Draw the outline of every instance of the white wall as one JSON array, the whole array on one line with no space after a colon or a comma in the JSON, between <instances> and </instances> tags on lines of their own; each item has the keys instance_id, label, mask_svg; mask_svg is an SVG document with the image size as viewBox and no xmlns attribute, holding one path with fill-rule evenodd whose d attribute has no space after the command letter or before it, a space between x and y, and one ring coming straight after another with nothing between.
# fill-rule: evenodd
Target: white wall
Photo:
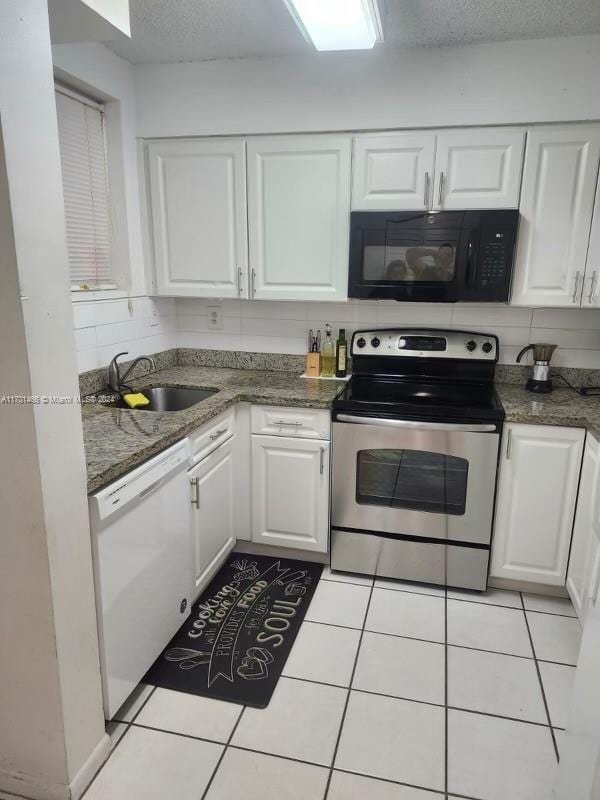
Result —
<instances>
[{"instance_id":1,"label":"white wall","mask_svg":"<svg viewBox=\"0 0 600 800\"><path fill-rule=\"evenodd\" d=\"M280 58L241 59L162 65L142 65L134 68L138 137L149 137L303 131L372 129L600 119L600 93L597 86L600 73L600 35L557 39L495 43L443 49L402 49L384 52L326 53Z\"/></svg>"},{"instance_id":2,"label":"white wall","mask_svg":"<svg viewBox=\"0 0 600 800\"><path fill-rule=\"evenodd\" d=\"M500 363L513 364L520 349L530 342L546 341L560 345L552 360L556 366L600 368L600 310L510 308L504 305L484 304L480 305L422 304L356 300L345 303L304 303L231 300L200 300L187 298L176 300L177 316L178 346L185 347L302 354L306 352L307 332L309 328L324 330L325 321L331 323L336 330L344 326L348 336L358 328L412 325L421 327L454 328L478 331L498 335L500 342ZM207 308L219 304L223 310L223 329L218 331L209 330Z\"/></svg>"},{"instance_id":3,"label":"white wall","mask_svg":"<svg viewBox=\"0 0 600 800\"><path fill-rule=\"evenodd\" d=\"M86 475L80 410L76 404L0 405L0 507L3 511L0 550L0 790L37 798L66 798L81 791L86 770L98 768L109 744L104 733L86 493ZM0 5L0 115L4 150L0 172L0 365L1 393L78 397L78 386L71 302L68 286L66 239L47 11L45 0L22 0Z\"/></svg>"},{"instance_id":4,"label":"white wall","mask_svg":"<svg viewBox=\"0 0 600 800\"><path fill-rule=\"evenodd\" d=\"M82 301L73 303L73 311L78 369L80 373L106 366L118 352L127 351L130 358L162 351L177 347L175 299L164 298L134 297L95 301Z\"/></svg>"}]
</instances>

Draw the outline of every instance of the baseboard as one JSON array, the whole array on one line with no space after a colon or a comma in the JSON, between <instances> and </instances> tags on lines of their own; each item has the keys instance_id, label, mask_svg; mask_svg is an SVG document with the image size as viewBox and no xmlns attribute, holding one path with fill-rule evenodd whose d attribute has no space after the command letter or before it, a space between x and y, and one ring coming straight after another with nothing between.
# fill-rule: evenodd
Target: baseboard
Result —
<instances>
[{"instance_id":1,"label":"baseboard","mask_svg":"<svg viewBox=\"0 0 600 800\"><path fill-rule=\"evenodd\" d=\"M110 753L110 740L108 735L104 734L90 756L69 785L63 784L52 784L34 777L0 771L0 800L64 800L79 800Z\"/></svg>"},{"instance_id":2,"label":"baseboard","mask_svg":"<svg viewBox=\"0 0 600 800\"><path fill-rule=\"evenodd\" d=\"M109 735L105 733L86 761L74 777L70 784L69 800L79 800L99 770L108 758L111 751Z\"/></svg>"},{"instance_id":3,"label":"baseboard","mask_svg":"<svg viewBox=\"0 0 600 800\"><path fill-rule=\"evenodd\" d=\"M488 587L493 588L510 590L555 597L566 598L569 596L564 586L548 585L525 581L519 581L511 579L488 577Z\"/></svg>"}]
</instances>

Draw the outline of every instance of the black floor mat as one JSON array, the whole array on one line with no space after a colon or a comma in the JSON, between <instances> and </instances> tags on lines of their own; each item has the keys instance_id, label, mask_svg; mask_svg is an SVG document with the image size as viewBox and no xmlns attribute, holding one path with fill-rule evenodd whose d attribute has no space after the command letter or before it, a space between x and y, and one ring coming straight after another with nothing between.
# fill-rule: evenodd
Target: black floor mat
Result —
<instances>
[{"instance_id":1,"label":"black floor mat","mask_svg":"<svg viewBox=\"0 0 600 800\"><path fill-rule=\"evenodd\" d=\"M232 553L225 564L193 606L189 617L144 677L145 683L161 687L260 708L267 707L318 583L323 566L316 563L236 553Z\"/></svg>"}]
</instances>

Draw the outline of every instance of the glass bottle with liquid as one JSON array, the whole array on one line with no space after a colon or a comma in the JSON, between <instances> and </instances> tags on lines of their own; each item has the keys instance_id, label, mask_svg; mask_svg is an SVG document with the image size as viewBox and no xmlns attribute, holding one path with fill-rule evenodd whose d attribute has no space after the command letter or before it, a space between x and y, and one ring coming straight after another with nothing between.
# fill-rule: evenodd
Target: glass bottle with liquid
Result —
<instances>
[{"instance_id":1,"label":"glass bottle with liquid","mask_svg":"<svg viewBox=\"0 0 600 800\"><path fill-rule=\"evenodd\" d=\"M340 328L336 345L336 370L335 374L337 378L342 378L346 377L347 369L347 344L345 334L345 329Z\"/></svg>"},{"instance_id":2,"label":"glass bottle with liquid","mask_svg":"<svg viewBox=\"0 0 600 800\"><path fill-rule=\"evenodd\" d=\"M335 345L332 336L332 329L328 322L325 326L325 338L322 345L321 354L321 377L334 377L336 369L336 357Z\"/></svg>"}]
</instances>

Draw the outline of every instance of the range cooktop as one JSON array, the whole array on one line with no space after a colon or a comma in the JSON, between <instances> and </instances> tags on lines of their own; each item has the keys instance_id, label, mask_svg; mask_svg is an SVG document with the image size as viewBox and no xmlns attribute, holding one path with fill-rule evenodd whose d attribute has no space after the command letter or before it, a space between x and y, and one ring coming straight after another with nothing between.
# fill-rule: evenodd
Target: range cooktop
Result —
<instances>
[{"instance_id":1,"label":"range cooktop","mask_svg":"<svg viewBox=\"0 0 600 800\"><path fill-rule=\"evenodd\" d=\"M504 417L504 410L494 389L493 380L498 348L497 337L468 332L395 329L373 331L357 331L352 340L353 376L333 402L333 410L338 412L388 416L416 419L478 420L501 421Z\"/></svg>"}]
</instances>

